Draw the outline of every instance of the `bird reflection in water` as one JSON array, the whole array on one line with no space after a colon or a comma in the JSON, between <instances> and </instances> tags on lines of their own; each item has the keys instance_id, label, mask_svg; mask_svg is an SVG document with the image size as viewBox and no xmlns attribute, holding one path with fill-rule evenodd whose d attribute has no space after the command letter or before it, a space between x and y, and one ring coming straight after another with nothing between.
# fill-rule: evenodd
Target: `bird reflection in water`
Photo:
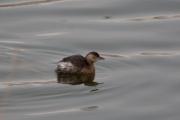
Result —
<instances>
[{"instance_id":1,"label":"bird reflection in water","mask_svg":"<svg viewBox=\"0 0 180 120\"><path fill-rule=\"evenodd\" d=\"M83 84L87 86L95 86L99 84L103 84L101 83L99 83L92 80L94 80L94 76L91 74L73 74L61 73L57 71L56 70L57 76L57 82L63 84L78 85Z\"/></svg>"}]
</instances>

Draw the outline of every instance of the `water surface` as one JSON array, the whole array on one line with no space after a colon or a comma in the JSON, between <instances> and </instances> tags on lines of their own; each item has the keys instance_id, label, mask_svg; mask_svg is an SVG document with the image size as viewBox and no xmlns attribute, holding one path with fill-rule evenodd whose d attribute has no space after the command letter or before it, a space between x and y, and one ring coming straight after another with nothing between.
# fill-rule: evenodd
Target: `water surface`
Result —
<instances>
[{"instance_id":1,"label":"water surface","mask_svg":"<svg viewBox=\"0 0 180 120\"><path fill-rule=\"evenodd\" d=\"M66 120L93 120L91 119L105 120L179 120L180 102L180 78L179 74L180 70L180 32L180 0L174 0L103 0L1 0L0 5L0 120L55 120L59 119ZM57 84L54 72L57 60L69 55L80 54L84 55L90 51L98 51L106 60L96 64L96 81L105 83L96 87L80 85L73 85Z\"/></svg>"}]
</instances>

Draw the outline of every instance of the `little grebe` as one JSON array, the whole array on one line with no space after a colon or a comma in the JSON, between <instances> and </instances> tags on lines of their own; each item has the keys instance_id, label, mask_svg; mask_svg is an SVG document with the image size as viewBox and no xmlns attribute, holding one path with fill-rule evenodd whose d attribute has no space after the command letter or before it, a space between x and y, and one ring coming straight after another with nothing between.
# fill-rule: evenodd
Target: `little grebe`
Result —
<instances>
[{"instance_id":1,"label":"little grebe","mask_svg":"<svg viewBox=\"0 0 180 120\"><path fill-rule=\"evenodd\" d=\"M67 57L63 58L60 62L59 60L57 67L55 71L57 75L58 81L58 82L62 81L62 77L64 77L64 75L74 76L75 75L84 75L83 79L84 78L88 78L88 82L92 82L94 80L95 74L95 70L94 63L98 61L99 60L103 60L104 58L100 56L97 52L90 52L84 57L81 55L74 55ZM81 80L83 82L87 82L87 80ZM80 82L80 80L79 81L75 80L77 81L75 82ZM79 77L77 78L81 78L83 77Z\"/></svg>"}]
</instances>

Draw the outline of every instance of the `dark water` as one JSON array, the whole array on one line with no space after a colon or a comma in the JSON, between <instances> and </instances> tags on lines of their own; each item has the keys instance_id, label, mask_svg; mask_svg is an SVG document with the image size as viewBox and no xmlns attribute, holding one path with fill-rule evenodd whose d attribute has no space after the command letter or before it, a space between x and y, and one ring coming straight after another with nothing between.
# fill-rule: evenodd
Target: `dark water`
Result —
<instances>
[{"instance_id":1,"label":"dark water","mask_svg":"<svg viewBox=\"0 0 180 120\"><path fill-rule=\"evenodd\" d=\"M180 120L180 27L180 0L63 0L15 0L1 0L0 5L0 120L96 120ZM54 70L56 65L54 63L66 56L79 53L83 55L92 50L99 52L107 59L96 64L96 81L105 83L96 87L97 91L93 91L94 87L81 85L72 86L72 85L57 84Z\"/></svg>"}]
</instances>

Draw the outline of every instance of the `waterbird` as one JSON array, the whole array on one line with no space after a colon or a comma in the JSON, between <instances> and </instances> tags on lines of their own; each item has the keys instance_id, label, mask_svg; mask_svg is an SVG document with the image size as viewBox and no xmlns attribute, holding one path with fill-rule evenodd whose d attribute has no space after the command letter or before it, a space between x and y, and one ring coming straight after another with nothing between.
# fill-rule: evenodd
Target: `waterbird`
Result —
<instances>
[{"instance_id":1,"label":"waterbird","mask_svg":"<svg viewBox=\"0 0 180 120\"><path fill-rule=\"evenodd\" d=\"M57 63L57 66L55 71L57 75L57 79L58 83L75 84L80 84L84 83L86 85L94 85L98 83L94 82L93 81L95 77L95 63L100 60L104 60L104 59L99 53L92 51L93 52L89 52L85 57L81 55L74 55L66 57L61 60Z\"/></svg>"}]
</instances>

